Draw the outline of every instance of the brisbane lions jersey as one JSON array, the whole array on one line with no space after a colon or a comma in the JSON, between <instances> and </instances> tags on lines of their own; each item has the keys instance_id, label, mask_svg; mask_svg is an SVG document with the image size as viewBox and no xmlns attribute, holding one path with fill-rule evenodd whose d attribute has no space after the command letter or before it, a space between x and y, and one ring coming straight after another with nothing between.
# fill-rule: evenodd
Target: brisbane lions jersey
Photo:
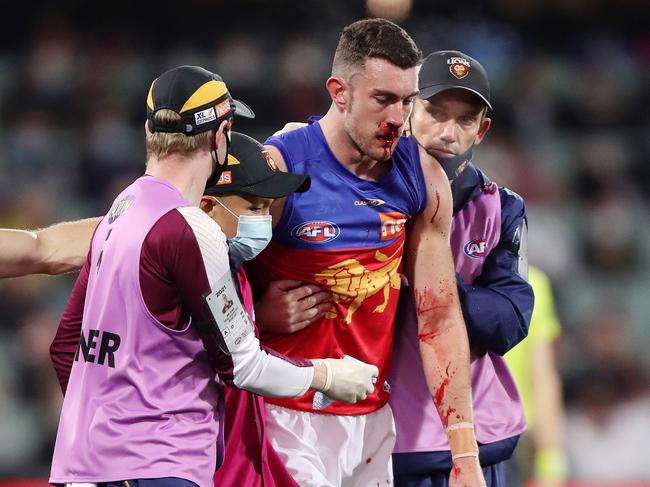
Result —
<instances>
[{"instance_id":1,"label":"brisbane lions jersey","mask_svg":"<svg viewBox=\"0 0 650 487\"><path fill-rule=\"evenodd\" d=\"M263 340L266 346L290 357L319 358L354 358L378 366L379 374L376 389L367 399L356 404L348 404L332 400L321 393L310 392L297 399L267 399L270 403L298 410L346 415L364 414L377 410L387 402L389 389L387 380L391 363L394 318L398 300L407 222L424 208L426 193L416 142L404 137L399 140L388 173L378 181L368 181L359 178L338 162L328 146L319 123L315 123L266 141L281 151L289 171L311 175L310 191L288 195L282 216L275 229L272 243L252 264L251 278L257 285L280 279L293 279L315 284L332 293L332 309L323 317L295 334L266 336Z\"/></svg>"}]
</instances>

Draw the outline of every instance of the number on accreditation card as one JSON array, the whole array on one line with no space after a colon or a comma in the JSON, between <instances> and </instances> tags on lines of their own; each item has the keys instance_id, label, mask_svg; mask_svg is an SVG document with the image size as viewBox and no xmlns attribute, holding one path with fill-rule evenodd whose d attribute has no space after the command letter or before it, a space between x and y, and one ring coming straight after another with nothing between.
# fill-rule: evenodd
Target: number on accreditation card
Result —
<instances>
[{"instance_id":1,"label":"number on accreditation card","mask_svg":"<svg viewBox=\"0 0 650 487\"><path fill-rule=\"evenodd\" d=\"M245 339L253 334L253 325L249 318L240 301L230 274L226 273L213 287L213 291L205 298L208 304L219 329L224 339L226 346L231 350L239 345Z\"/></svg>"}]
</instances>

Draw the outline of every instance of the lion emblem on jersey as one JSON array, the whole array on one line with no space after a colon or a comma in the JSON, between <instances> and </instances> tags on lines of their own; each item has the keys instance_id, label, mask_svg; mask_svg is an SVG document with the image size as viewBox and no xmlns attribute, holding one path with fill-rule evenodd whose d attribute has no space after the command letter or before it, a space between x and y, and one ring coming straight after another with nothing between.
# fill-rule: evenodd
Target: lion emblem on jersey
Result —
<instances>
[{"instance_id":1,"label":"lion emblem on jersey","mask_svg":"<svg viewBox=\"0 0 650 487\"><path fill-rule=\"evenodd\" d=\"M392 255L386 255L377 249L374 258L376 262L381 263L378 268L371 270L355 259L348 259L328 267L315 275L315 281L327 287L333 294L333 303L348 304L343 321L347 324L351 324L353 315L366 299L378 293L383 293L383 302L374 309L374 313L380 313L384 311L387 305L391 289L399 290L401 286L399 267L402 259L401 254L403 242ZM331 319L337 317L337 311L326 313L325 317Z\"/></svg>"}]
</instances>

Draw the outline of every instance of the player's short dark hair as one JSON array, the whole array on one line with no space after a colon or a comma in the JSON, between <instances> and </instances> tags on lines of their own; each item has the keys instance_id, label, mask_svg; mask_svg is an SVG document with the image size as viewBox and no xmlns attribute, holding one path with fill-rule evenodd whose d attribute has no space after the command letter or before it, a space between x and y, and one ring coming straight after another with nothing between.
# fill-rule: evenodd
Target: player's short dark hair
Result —
<instances>
[{"instance_id":1,"label":"player's short dark hair","mask_svg":"<svg viewBox=\"0 0 650 487\"><path fill-rule=\"evenodd\" d=\"M385 19L374 18L357 21L345 27L341 34L334 58L332 70L332 74L340 74L351 67L362 66L368 58L378 58L386 60L404 70L416 66L422 62L422 53L413 40L406 31L394 23Z\"/></svg>"}]
</instances>

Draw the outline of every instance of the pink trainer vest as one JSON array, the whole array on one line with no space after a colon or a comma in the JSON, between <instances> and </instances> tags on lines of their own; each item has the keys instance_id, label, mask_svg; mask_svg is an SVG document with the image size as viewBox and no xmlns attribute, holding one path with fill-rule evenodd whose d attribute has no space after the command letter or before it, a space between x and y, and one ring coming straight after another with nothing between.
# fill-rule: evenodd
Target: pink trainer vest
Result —
<instances>
[{"instance_id":1,"label":"pink trainer vest","mask_svg":"<svg viewBox=\"0 0 650 487\"><path fill-rule=\"evenodd\" d=\"M191 205L171 184L161 179L147 176L138 179L117 197L109 213L101 222L91 244L91 266L84 308L81 342L73 365L61 415L52 464L50 482L96 482L143 478L180 477L204 486L211 486L216 463L219 426L218 403L219 396L214 383L215 374L198 335L189 324L182 330L171 330L155 320L146 308L140 288L139 276L141 247L150 229L166 213L179 207Z\"/></svg>"},{"instance_id":2,"label":"pink trainer vest","mask_svg":"<svg viewBox=\"0 0 650 487\"><path fill-rule=\"evenodd\" d=\"M396 332L391 379L391 405L395 418L397 433L395 453L441 451L449 451L447 437L429 391L423 371L419 350L417 321L410 292L404 287L401 295L395 325ZM472 356L471 375L475 431L479 443L491 443L520 434L525 430L524 414L514 381L502 357L489 352L480 356ZM453 218L450 241L456 269L466 283L471 283L480 275L487 255L499 243L501 230L501 205L499 192L493 182L480 195L466 204Z\"/></svg>"}]
</instances>

